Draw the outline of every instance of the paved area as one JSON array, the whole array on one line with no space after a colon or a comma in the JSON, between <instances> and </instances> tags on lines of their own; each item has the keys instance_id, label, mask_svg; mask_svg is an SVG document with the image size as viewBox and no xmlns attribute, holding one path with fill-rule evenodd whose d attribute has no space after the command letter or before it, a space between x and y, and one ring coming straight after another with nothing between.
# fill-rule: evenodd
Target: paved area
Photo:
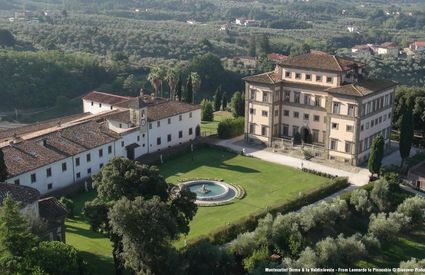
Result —
<instances>
[{"instance_id":1,"label":"paved area","mask_svg":"<svg viewBox=\"0 0 425 275\"><path fill-rule=\"evenodd\" d=\"M425 198L425 193L423 192L421 192L410 187L405 185L400 185L401 188L407 191L416 195L418 195Z\"/></svg>"}]
</instances>

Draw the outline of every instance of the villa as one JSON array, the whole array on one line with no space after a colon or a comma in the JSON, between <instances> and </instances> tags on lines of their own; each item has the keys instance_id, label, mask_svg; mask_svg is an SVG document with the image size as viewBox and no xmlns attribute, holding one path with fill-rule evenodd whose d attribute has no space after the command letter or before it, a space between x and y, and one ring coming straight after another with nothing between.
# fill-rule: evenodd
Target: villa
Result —
<instances>
[{"instance_id":1,"label":"villa","mask_svg":"<svg viewBox=\"0 0 425 275\"><path fill-rule=\"evenodd\" d=\"M354 165L359 165L368 160L372 142L375 136L381 133L385 140L386 148L390 146L391 120L396 83L388 80L366 79L365 64L348 58L331 55L321 52L313 52L306 54L289 58L278 63L274 71L244 78L246 85L246 91L245 140L253 142L262 142L269 146L273 146L276 141L287 140L313 145L318 148L322 148L323 158L340 161Z\"/></svg>"},{"instance_id":2,"label":"villa","mask_svg":"<svg viewBox=\"0 0 425 275\"><path fill-rule=\"evenodd\" d=\"M106 163L114 157L120 156L132 159L137 159L148 153L157 152L174 146L192 141L200 134L200 106L156 97L142 94L136 97L125 97L95 91L88 94L82 98L83 102L84 113L29 125L0 132L0 148L3 152L8 172L7 183L32 187L36 189L43 195L79 184L85 184L86 180L101 169Z\"/></svg>"}]
</instances>

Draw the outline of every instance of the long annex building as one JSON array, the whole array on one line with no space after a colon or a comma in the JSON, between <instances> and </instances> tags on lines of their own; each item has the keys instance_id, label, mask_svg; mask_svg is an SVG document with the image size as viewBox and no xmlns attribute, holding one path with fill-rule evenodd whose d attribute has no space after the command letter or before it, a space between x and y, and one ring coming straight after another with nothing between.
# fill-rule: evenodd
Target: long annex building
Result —
<instances>
[{"instance_id":1,"label":"long annex building","mask_svg":"<svg viewBox=\"0 0 425 275\"><path fill-rule=\"evenodd\" d=\"M396 83L389 80L366 79L365 64L349 58L334 56L319 51L306 54L289 58L280 62L274 71L244 78L246 83L245 136L247 141L261 141L272 147L274 139L284 139L291 140L298 136L304 143L311 144L323 148L325 158L357 165L363 163L368 160L372 141L379 133L384 137L386 146L390 145L391 122Z\"/></svg>"},{"instance_id":2,"label":"long annex building","mask_svg":"<svg viewBox=\"0 0 425 275\"><path fill-rule=\"evenodd\" d=\"M200 133L201 115L200 106L146 95L142 95L135 97L125 97L95 91L88 94L82 98L84 113L29 125L0 132L0 148L3 152L8 173L7 183L28 186L35 188L43 195L85 180L97 172L113 157L120 156L136 159L146 154L162 150L194 140Z\"/></svg>"}]
</instances>

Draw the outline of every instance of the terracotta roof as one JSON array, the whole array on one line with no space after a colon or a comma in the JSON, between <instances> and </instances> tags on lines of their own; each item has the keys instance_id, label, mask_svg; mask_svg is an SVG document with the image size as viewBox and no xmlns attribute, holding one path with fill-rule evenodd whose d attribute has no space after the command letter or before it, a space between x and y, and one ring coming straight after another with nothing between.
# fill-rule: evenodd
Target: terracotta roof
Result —
<instances>
[{"instance_id":1,"label":"terracotta roof","mask_svg":"<svg viewBox=\"0 0 425 275\"><path fill-rule=\"evenodd\" d=\"M38 131L56 126L59 122L60 123L62 124L89 116L90 116L90 113L81 113L83 114L78 114L49 120L28 125L11 129L0 131L0 141L8 138L12 138L15 134L18 136L36 131Z\"/></svg>"},{"instance_id":2,"label":"terracotta roof","mask_svg":"<svg viewBox=\"0 0 425 275\"><path fill-rule=\"evenodd\" d=\"M82 99L96 102L108 104L112 105L128 100L130 97L116 95L95 91L93 91L83 97Z\"/></svg>"},{"instance_id":3,"label":"terracotta roof","mask_svg":"<svg viewBox=\"0 0 425 275\"><path fill-rule=\"evenodd\" d=\"M191 104L183 102L175 101L165 101L155 104L149 105L147 111L148 121L155 121L160 120L165 118L200 109L200 105Z\"/></svg>"},{"instance_id":4,"label":"terracotta roof","mask_svg":"<svg viewBox=\"0 0 425 275\"><path fill-rule=\"evenodd\" d=\"M56 198L52 197L47 197L49 198L40 199L39 202L39 212L40 216L48 221L51 221L56 220L59 218L64 218L67 214L68 213L66 209Z\"/></svg>"},{"instance_id":5,"label":"terracotta roof","mask_svg":"<svg viewBox=\"0 0 425 275\"><path fill-rule=\"evenodd\" d=\"M371 50L370 46L368 45L356 45L351 49L366 50Z\"/></svg>"},{"instance_id":6,"label":"terracotta roof","mask_svg":"<svg viewBox=\"0 0 425 275\"><path fill-rule=\"evenodd\" d=\"M356 66L364 66L364 64L356 61L350 58L334 56L323 52L319 52L315 51L310 53L292 57L289 58L280 62L279 61L279 65L286 67L290 67L307 69L316 70L321 70L339 72L345 71L350 69Z\"/></svg>"},{"instance_id":7,"label":"terracotta roof","mask_svg":"<svg viewBox=\"0 0 425 275\"><path fill-rule=\"evenodd\" d=\"M396 82L388 80L366 79L357 83L345 85L340 87L330 88L325 91L332 93L351 96L360 97L369 95L373 93L388 89L396 86L397 84Z\"/></svg>"},{"instance_id":8,"label":"terracotta roof","mask_svg":"<svg viewBox=\"0 0 425 275\"><path fill-rule=\"evenodd\" d=\"M128 110L123 110L125 111L118 112L114 114L112 114L106 117L107 120L111 120L123 123L129 123L131 122L130 117L130 111Z\"/></svg>"},{"instance_id":9,"label":"terracotta roof","mask_svg":"<svg viewBox=\"0 0 425 275\"><path fill-rule=\"evenodd\" d=\"M32 139L27 140L23 140L19 142L2 148L6 165L9 173L9 178L50 164L59 161L68 157L111 142L119 138L120 135L108 129L106 125L92 121L73 126Z\"/></svg>"},{"instance_id":10,"label":"terracotta roof","mask_svg":"<svg viewBox=\"0 0 425 275\"><path fill-rule=\"evenodd\" d=\"M9 193L15 201L21 202L24 206L28 204L32 203L38 200L40 196L40 192L36 189L31 187L19 185L10 184L6 183L0 183L0 205L4 204L3 203L3 201Z\"/></svg>"},{"instance_id":11,"label":"terracotta roof","mask_svg":"<svg viewBox=\"0 0 425 275\"><path fill-rule=\"evenodd\" d=\"M250 82L262 83L267 84L275 84L280 82L281 81L275 71L271 71L273 72L269 72L251 76L244 77L243 80Z\"/></svg>"},{"instance_id":12,"label":"terracotta roof","mask_svg":"<svg viewBox=\"0 0 425 275\"><path fill-rule=\"evenodd\" d=\"M393 42L386 42L380 45L381 48L396 48L398 47L397 44L396 44Z\"/></svg>"},{"instance_id":13,"label":"terracotta roof","mask_svg":"<svg viewBox=\"0 0 425 275\"><path fill-rule=\"evenodd\" d=\"M267 56L269 59L276 60L282 60L288 58L288 56L286 55L275 53L269 53L271 54L267 54Z\"/></svg>"},{"instance_id":14,"label":"terracotta roof","mask_svg":"<svg viewBox=\"0 0 425 275\"><path fill-rule=\"evenodd\" d=\"M414 42L415 45L419 47L425 47L425 41L418 41Z\"/></svg>"}]
</instances>

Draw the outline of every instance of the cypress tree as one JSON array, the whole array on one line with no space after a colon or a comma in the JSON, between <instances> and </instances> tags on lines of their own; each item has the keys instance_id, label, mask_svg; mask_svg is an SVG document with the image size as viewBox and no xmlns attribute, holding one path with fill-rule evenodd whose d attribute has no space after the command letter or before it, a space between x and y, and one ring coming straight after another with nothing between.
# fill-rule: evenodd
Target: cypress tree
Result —
<instances>
[{"instance_id":1,"label":"cypress tree","mask_svg":"<svg viewBox=\"0 0 425 275\"><path fill-rule=\"evenodd\" d=\"M175 100L182 101L182 84L181 75L179 75L177 83L175 89L175 93L173 94L177 97L176 98Z\"/></svg>"},{"instance_id":2,"label":"cypress tree","mask_svg":"<svg viewBox=\"0 0 425 275\"><path fill-rule=\"evenodd\" d=\"M214 111L220 111L220 109L222 101L222 95L221 86L219 86L216 91L214 97Z\"/></svg>"},{"instance_id":3,"label":"cypress tree","mask_svg":"<svg viewBox=\"0 0 425 275\"><path fill-rule=\"evenodd\" d=\"M224 111L227 107L228 102L227 101L227 94L224 92L222 96L222 108Z\"/></svg>"},{"instance_id":4,"label":"cypress tree","mask_svg":"<svg viewBox=\"0 0 425 275\"><path fill-rule=\"evenodd\" d=\"M407 103L405 103L403 110L402 116L400 122L400 137L399 148L401 159L402 159L400 167L402 168L404 164L406 158L409 157L413 139L414 133L413 118L411 104Z\"/></svg>"},{"instance_id":5,"label":"cypress tree","mask_svg":"<svg viewBox=\"0 0 425 275\"><path fill-rule=\"evenodd\" d=\"M8 172L7 173L7 168L4 159L4 154L2 150L0 150L0 182L5 182L7 178Z\"/></svg>"},{"instance_id":6,"label":"cypress tree","mask_svg":"<svg viewBox=\"0 0 425 275\"><path fill-rule=\"evenodd\" d=\"M369 171L373 174L378 174L378 177L381 168L383 156L384 154L384 144L385 144L383 136L379 134L379 135L375 137L372 143L369 160L368 163L368 167Z\"/></svg>"},{"instance_id":7,"label":"cypress tree","mask_svg":"<svg viewBox=\"0 0 425 275\"><path fill-rule=\"evenodd\" d=\"M193 94L192 77L190 73L189 76L187 80L186 89L186 93L185 102L189 103L193 103L193 99L194 94Z\"/></svg>"}]
</instances>

